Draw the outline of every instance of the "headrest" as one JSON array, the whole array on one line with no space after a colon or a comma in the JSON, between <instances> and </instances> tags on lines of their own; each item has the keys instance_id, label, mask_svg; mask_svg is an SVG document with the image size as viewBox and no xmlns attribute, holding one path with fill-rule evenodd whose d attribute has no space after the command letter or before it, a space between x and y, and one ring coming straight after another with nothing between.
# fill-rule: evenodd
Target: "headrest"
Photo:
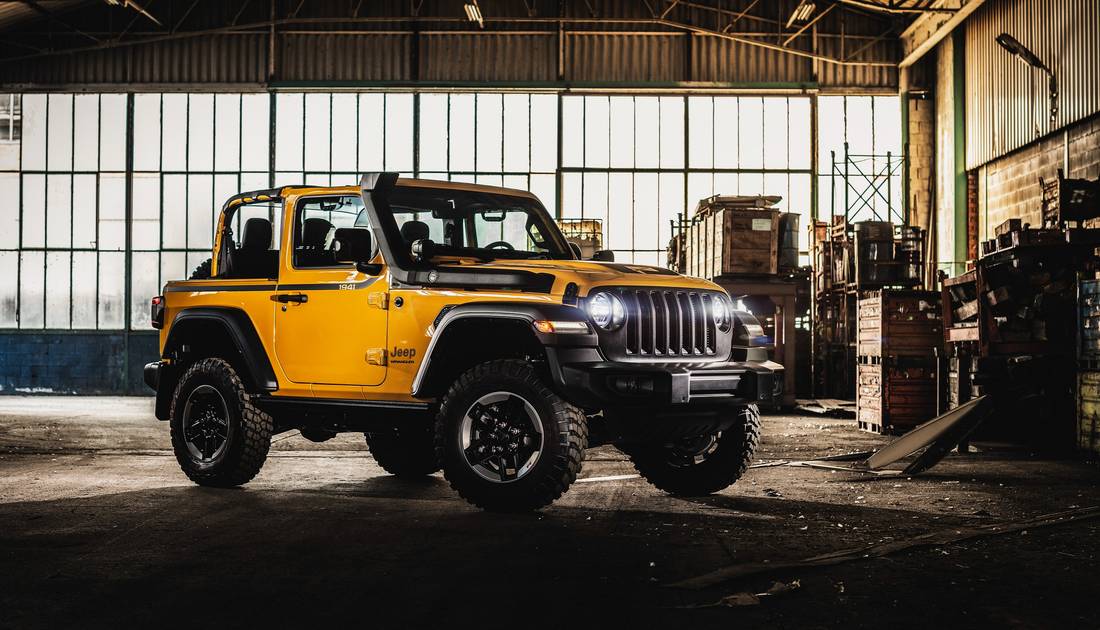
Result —
<instances>
[{"instance_id":1,"label":"headrest","mask_svg":"<svg viewBox=\"0 0 1100 630\"><path fill-rule=\"evenodd\" d=\"M410 243L420 240L429 238L430 232L429 226L423 222L414 220L410 220L403 224L400 229L400 234L405 242Z\"/></svg>"},{"instance_id":2,"label":"headrest","mask_svg":"<svg viewBox=\"0 0 1100 630\"><path fill-rule=\"evenodd\" d=\"M244 227L241 245L241 249L252 250L268 250L271 244L272 238L272 223L267 219L259 217L255 217L247 220Z\"/></svg>"},{"instance_id":3,"label":"headrest","mask_svg":"<svg viewBox=\"0 0 1100 630\"><path fill-rule=\"evenodd\" d=\"M327 236L333 226L329 221L321 218L308 218L303 222L302 239L302 245L307 246L321 246L325 245Z\"/></svg>"}]
</instances>

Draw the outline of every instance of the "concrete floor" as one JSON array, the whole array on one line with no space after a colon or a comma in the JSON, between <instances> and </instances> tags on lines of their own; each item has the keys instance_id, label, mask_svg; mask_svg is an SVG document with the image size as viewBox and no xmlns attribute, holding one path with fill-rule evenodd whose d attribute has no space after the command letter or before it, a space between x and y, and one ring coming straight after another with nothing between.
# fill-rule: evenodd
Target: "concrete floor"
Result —
<instances>
[{"instance_id":1,"label":"concrete floor","mask_svg":"<svg viewBox=\"0 0 1100 630\"><path fill-rule=\"evenodd\" d=\"M1094 568L1100 549L1100 520L1089 520L914 550L828 567L781 568L694 591L670 584L742 562L783 563L837 550L979 525L1003 523L1072 508L1100 505L1100 469L1090 462L1041 460L1018 452L952 456L929 473L915 478L871 476L787 466L753 468L740 483L718 495L698 500L671 499L632 475L633 469L615 448L592 449L579 482L561 500L536 515L485 515L456 498L439 475L420 482L399 481L379 470L358 436L349 435L316 446L293 434L279 436L263 473L243 490L216 490L194 487L180 473L168 448L167 427L152 418L151 399L0 397L0 628L143 626L317 625L351 621L373 628L439 626L440 621L493 628L586 627L609 623L644 627L835 626L1099 627ZM877 447L886 440L856 431L851 420L767 415L759 462L801 459ZM695 607L738 592L760 593L778 580L801 587L742 607Z\"/></svg>"}]
</instances>

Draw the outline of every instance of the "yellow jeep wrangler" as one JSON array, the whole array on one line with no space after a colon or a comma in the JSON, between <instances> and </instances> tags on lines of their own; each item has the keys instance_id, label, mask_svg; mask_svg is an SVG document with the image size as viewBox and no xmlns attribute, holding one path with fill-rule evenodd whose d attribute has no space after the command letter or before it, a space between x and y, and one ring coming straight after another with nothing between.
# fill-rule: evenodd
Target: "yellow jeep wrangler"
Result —
<instances>
[{"instance_id":1,"label":"yellow jeep wrangler","mask_svg":"<svg viewBox=\"0 0 1100 630\"><path fill-rule=\"evenodd\" d=\"M690 496L727 488L745 472L760 436L757 402L774 400L782 384L782 367L767 360L758 322L748 313L735 311L728 296L714 284L659 268L601 260L581 261L537 198L527 192L488 186L398 178L396 173L365 174L359 187L289 187L239 194L225 203L217 226L212 257L186 281L169 282L152 302L152 324L160 330L161 359L145 367L145 380L156 392L156 417L169 422L175 455L185 474L197 484L223 487L244 484L261 470L273 435L295 429L310 440L323 441L341 432L362 432L377 463L394 475L421 476L440 470L461 497L487 510L534 510L555 500L575 481L588 447L611 442L627 453L642 476L664 491Z\"/></svg>"}]
</instances>

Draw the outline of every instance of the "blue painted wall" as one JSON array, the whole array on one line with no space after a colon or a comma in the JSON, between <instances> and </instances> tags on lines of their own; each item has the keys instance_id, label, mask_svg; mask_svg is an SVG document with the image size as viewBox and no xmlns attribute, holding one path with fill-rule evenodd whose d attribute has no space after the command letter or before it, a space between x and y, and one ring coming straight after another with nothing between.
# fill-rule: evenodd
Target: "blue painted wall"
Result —
<instances>
[{"instance_id":1,"label":"blue painted wall","mask_svg":"<svg viewBox=\"0 0 1100 630\"><path fill-rule=\"evenodd\" d=\"M149 395L153 394L142 382L142 369L145 364L158 358L157 337L156 332L135 332L128 335L120 331L55 332L51 331L0 331L0 394L86 394Z\"/></svg>"}]
</instances>

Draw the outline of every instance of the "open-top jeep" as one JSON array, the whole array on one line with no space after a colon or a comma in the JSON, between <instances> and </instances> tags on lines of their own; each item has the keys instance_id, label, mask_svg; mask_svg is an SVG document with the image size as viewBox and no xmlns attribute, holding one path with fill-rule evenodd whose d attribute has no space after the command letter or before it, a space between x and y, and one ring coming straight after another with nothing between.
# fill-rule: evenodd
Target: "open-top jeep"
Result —
<instances>
[{"instance_id":1,"label":"open-top jeep","mask_svg":"<svg viewBox=\"0 0 1100 630\"><path fill-rule=\"evenodd\" d=\"M360 187L290 187L239 194L225 203L215 232L213 257L185 281L169 282L152 304L152 323L160 332L161 360L145 367L145 381L156 390L156 417L169 421L175 454L186 475L203 486L236 486L247 482L261 470L274 434L294 429L318 442L342 432L362 432L378 464L393 475L424 476L441 469L453 488L470 502L491 510L529 510L553 502L576 480L587 447L611 442L629 455L640 474L660 489L684 495L712 493L727 487L745 472L760 436L757 402L773 400L782 384L781 366L767 360L758 323L750 314L733 310L729 297L714 284L655 267L580 260L539 201L528 192L478 185L406 179L389 172L364 175Z\"/></svg>"}]
</instances>

